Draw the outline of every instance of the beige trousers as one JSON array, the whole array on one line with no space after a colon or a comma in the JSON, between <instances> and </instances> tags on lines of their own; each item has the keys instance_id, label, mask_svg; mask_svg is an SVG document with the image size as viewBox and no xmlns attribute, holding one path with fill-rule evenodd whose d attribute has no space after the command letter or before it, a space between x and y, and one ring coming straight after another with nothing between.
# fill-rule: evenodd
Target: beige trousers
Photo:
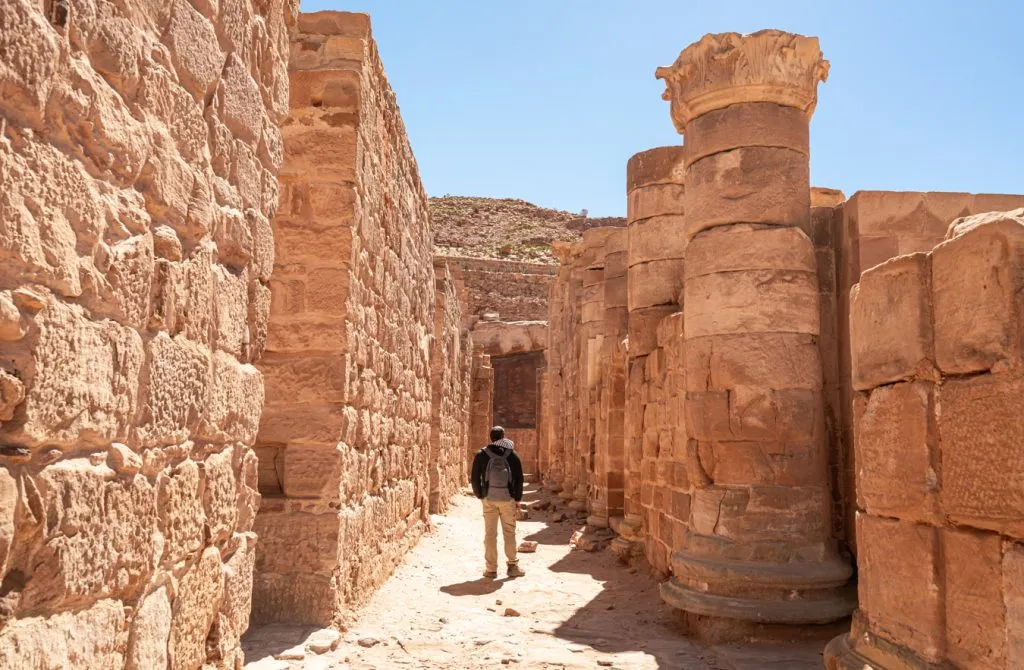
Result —
<instances>
[{"instance_id":1,"label":"beige trousers","mask_svg":"<svg viewBox=\"0 0 1024 670\"><path fill-rule=\"evenodd\" d=\"M484 543L486 571L492 572L497 570L497 527L500 518L503 536L505 554L508 565L517 565L516 520L516 514L515 501L493 501L485 499L482 501L485 525Z\"/></svg>"}]
</instances>

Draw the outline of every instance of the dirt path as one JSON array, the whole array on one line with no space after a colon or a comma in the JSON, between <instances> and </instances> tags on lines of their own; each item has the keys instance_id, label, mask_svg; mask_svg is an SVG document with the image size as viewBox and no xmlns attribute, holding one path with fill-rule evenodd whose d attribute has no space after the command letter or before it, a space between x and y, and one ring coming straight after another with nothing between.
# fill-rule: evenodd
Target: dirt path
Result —
<instances>
[{"instance_id":1,"label":"dirt path","mask_svg":"<svg viewBox=\"0 0 1024 670\"><path fill-rule=\"evenodd\" d=\"M520 565L528 572L522 579L483 579L482 519L478 500L462 495L447 514L434 517L435 530L423 538L391 578L357 614L353 625L341 635L336 649L318 655L303 648L311 629L275 625L251 630L245 639L247 670L406 668L469 669L515 666L526 669L611 667L626 670L765 670L820 670L820 643L794 647L721 645L708 647L682 637L674 623L674 614L658 597L657 584L644 569L624 567L609 550L591 553L571 549L568 539L581 524L528 520L519 523L519 538L538 541L537 553L521 555ZM506 608L513 608L520 616L505 616ZM331 641L329 631L314 633Z\"/></svg>"}]
</instances>

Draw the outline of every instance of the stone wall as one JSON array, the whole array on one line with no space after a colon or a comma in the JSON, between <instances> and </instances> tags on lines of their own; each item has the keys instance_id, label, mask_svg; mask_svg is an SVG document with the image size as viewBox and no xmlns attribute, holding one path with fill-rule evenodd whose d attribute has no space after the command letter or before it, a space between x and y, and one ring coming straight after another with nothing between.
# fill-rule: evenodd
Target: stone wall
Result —
<instances>
[{"instance_id":1,"label":"stone wall","mask_svg":"<svg viewBox=\"0 0 1024 670\"><path fill-rule=\"evenodd\" d=\"M494 371L488 354L477 347L473 349L471 376L470 407L470 420L467 444L467 455L466 480L468 482L473 459L478 451L489 443L489 432L493 424L493 405Z\"/></svg>"},{"instance_id":2,"label":"stone wall","mask_svg":"<svg viewBox=\"0 0 1024 670\"><path fill-rule=\"evenodd\" d=\"M325 624L335 622L388 577L401 557L416 541L428 523L432 409L430 351L435 332L436 290L426 199L394 96L386 80L366 15L335 12L301 14L291 47L291 112L282 129L285 157L281 173L281 210L275 222L277 253L267 357L263 364L268 386L266 411L260 427L261 487L265 494L256 529L262 540L257 559L253 615L258 621L279 620ZM453 338L449 314L442 318L449 347ZM458 442L457 436L441 436L440 447ZM460 460L453 455L437 459L437 464Z\"/></svg>"},{"instance_id":3,"label":"stone wall","mask_svg":"<svg viewBox=\"0 0 1024 670\"><path fill-rule=\"evenodd\" d=\"M837 277L840 402L840 438L845 461L841 466L844 534L852 549L856 550L854 487L853 417L851 413L854 395L851 379L849 324L850 291L865 271L899 255L930 250L944 240L947 228L955 218L990 211L1002 211L1024 206L1024 195L980 194L938 192L906 192L858 191L840 206L839 237L836 241L837 261Z\"/></svg>"},{"instance_id":4,"label":"stone wall","mask_svg":"<svg viewBox=\"0 0 1024 670\"><path fill-rule=\"evenodd\" d=\"M445 256L453 274L462 286L461 296L463 301L464 315L467 325L471 325L487 313L496 314L504 321L534 321L548 319L548 293L556 271L555 266L547 264Z\"/></svg>"},{"instance_id":5,"label":"stone wall","mask_svg":"<svg viewBox=\"0 0 1024 670\"><path fill-rule=\"evenodd\" d=\"M867 270L852 291L850 325L857 498L859 605L851 634L833 641L825 655L829 669L929 667L1016 668L1024 664L1024 511L1020 500L1024 475L1019 442L1024 430L1024 230L1024 210L962 218L949 228L949 239L930 251L900 256Z\"/></svg>"},{"instance_id":6,"label":"stone wall","mask_svg":"<svg viewBox=\"0 0 1024 670\"><path fill-rule=\"evenodd\" d=\"M276 212L281 145L278 123L287 111L288 32L298 6L293 2L191 2L48 3L2 0L0 6L0 332L0 666L6 668L237 668L242 661L238 641L248 624L256 536L251 532L257 507L255 439L264 397L263 377L252 364L264 351L274 248L270 222Z\"/></svg>"},{"instance_id":7,"label":"stone wall","mask_svg":"<svg viewBox=\"0 0 1024 670\"><path fill-rule=\"evenodd\" d=\"M429 469L429 512L441 513L447 510L452 499L465 484L469 431L469 403L471 387L472 341L468 332L462 330L461 319L462 313L456 286L447 263L442 259L434 259L436 298L433 347L431 353L431 395L432 399L430 452L427 461Z\"/></svg>"}]
</instances>

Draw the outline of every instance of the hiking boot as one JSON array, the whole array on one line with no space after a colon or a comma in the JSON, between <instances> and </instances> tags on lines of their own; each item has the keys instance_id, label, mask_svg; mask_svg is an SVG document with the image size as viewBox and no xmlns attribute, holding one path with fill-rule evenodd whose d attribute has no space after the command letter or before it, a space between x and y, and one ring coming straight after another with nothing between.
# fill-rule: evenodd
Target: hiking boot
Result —
<instances>
[{"instance_id":1,"label":"hiking boot","mask_svg":"<svg viewBox=\"0 0 1024 670\"><path fill-rule=\"evenodd\" d=\"M507 571L507 576L510 578L523 577L526 573L517 564L513 564L508 566Z\"/></svg>"},{"instance_id":2,"label":"hiking boot","mask_svg":"<svg viewBox=\"0 0 1024 670\"><path fill-rule=\"evenodd\" d=\"M495 570L493 571L486 571L482 574L484 578L492 579L496 579L497 577L497 571Z\"/></svg>"}]
</instances>

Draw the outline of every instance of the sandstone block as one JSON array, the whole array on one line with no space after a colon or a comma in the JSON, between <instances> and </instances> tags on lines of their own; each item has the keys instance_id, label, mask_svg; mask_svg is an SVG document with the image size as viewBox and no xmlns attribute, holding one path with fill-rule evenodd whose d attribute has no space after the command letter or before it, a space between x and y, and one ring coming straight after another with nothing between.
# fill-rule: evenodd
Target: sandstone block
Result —
<instances>
[{"instance_id":1,"label":"sandstone block","mask_svg":"<svg viewBox=\"0 0 1024 670\"><path fill-rule=\"evenodd\" d=\"M685 275L687 279L712 274L726 272L764 270L786 270L811 273L816 272L818 267L813 243L800 228L776 226L769 227L739 224L714 228L703 232L694 237L687 248L685 264Z\"/></svg>"},{"instance_id":2,"label":"sandstone block","mask_svg":"<svg viewBox=\"0 0 1024 670\"><path fill-rule=\"evenodd\" d=\"M323 405L298 405L290 404L271 404L263 410L259 435L261 440L270 443L286 444L292 441L299 441L329 445L335 444L355 435L358 422L357 416L358 410L353 407L347 407Z\"/></svg>"},{"instance_id":3,"label":"sandstone block","mask_svg":"<svg viewBox=\"0 0 1024 670\"><path fill-rule=\"evenodd\" d=\"M691 238L701 231L719 225L731 225L739 222L791 226L799 226L808 219L810 205L808 156L791 150L766 147L747 147L708 156L687 167L685 202L687 236Z\"/></svg>"},{"instance_id":4,"label":"sandstone block","mask_svg":"<svg viewBox=\"0 0 1024 670\"><path fill-rule=\"evenodd\" d=\"M109 321L95 323L86 319L80 309L52 301L34 318L39 335L33 348L34 376L25 398L25 422L19 431L25 441L68 442L89 439L125 441L135 412L139 373L143 359L142 340L135 331Z\"/></svg>"},{"instance_id":5,"label":"sandstone block","mask_svg":"<svg viewBox=\"0 0 1024 670\"><path fill-rule=\"evenodd\" d=\"M244 270L237 275L221 265L214 265L212 271L214 293L213 297L216 319L214 323L214 337L215 347L239 359L244 354L243 346L247 338L248 328L248 271Z\"/></svg>"},{"instance_id":6,"label":"sandstone block","mask_svg":"<svg viewBox=\"0 0 1024 670\"><path fill-rule=\"evenodd\" d=\"M62 601L78 598L95 600L106 597L125 597L148 580L157 560L151 541L157 518L155 490L145 478L116 479L113 471L103 465L93 466L84 457L60 461L44 469L34 481L42 501L43 512L51 525L45 544L34 558L33 576L22 593L21 606L27 609L50 607Z\"/></svg>"},{"instance_id":7,"label":"sandstone block","mask_svg":"<svg viewBox=\"0 0 1024 670\"><path fill-rule=\"evenodd\" d=\"M7 421L13 418L15 410L25 399L25 387L23 382L12 374L0 369L0 422Z\"/></svg>"},{"instance_id":8,"label":"sandstone block","mask_svg":"<svg viewBox=\"0 0 1024 670\"><path fill-rule=\"evenodd\" d=\"M309 129L289 127L282 130L282 138L284 143L286 160L281 169L281 175L287 177L298 177L315 179L326 178L337 180L355 181L356 153L356 130L350 127L314 128Z\"/></svg>"},{"instance_id":9,"label":"sandstone block","mask_svg":"<svg viewBox=\"0 0 1024 670\"><path fill-rule=\"evenodd\" d=\"M953 219L970 213L970 195L965 193L947 193L859 191L848 200L847 214L861 237L883 237L900 238L910 235L921 236L941 241L948 225Z\"/></svg>"},{"instance_id":10,"label":"sandstone block","mask_svg":"<svg viewBox=\"0 0 1024 670\"><path fill-rule=\"evenodd\" d=\"M171 621L171 608L166 587L161 587L145 596L134 617L128 643L126 665L127 670L145 670L149 668L166 668Z\"/></svg>"},{"instance_id":11,"label":"sandstone block","mask_svg":"<svg viewBox=\"0 0 1024 670\"><path fill-rule=\"evenodd\" d=\"M360 103L360 80L359 73L351 70L333 69L325 70L296 70L289 73L289 87L290 105L294 108L306 107L333 108L357 113Z\"/></svg>"},{"instance_id":12,"label":"sandstone block","mask_svg":"<svg viewBox=\"0 0 1024 670\"><path fill-rule=\"evenodd\" d=\"M236 528L238 516L238 506L237 502L238 490L234 468L234 449L229 448L221 452L211 454L202 464L205 477L205 484L203 492L203 506L210 537L217 544L223 543Z\"/></svg>"},{"instance_id":13,"label":"sandstone block","mask_svg":"<svg viewBox=\"0 0 1024 670\"><path fill-rule=\"evenodd\" d=\"M164 332L160 332L146 344L148 380L141 395L141 416L135 429L136 439L142 447L181 443L197 428L205 407L212 370L209 352L202 346L180 336L172 338Z\"/></svg>"},{"instance_id":14,"label":"sandstone block","mask_svg":"<svg viewBox=\"0 0 1024 670\"><path fill-rule=\"evenodd\" d=\"M800 333L756 333L756 334L722 335L688 339L686 345L686 386L688 391L725 390L742 386L754 387L768 383L777 388L818 390L822 387L820 353L812 335Z\"/></svg>"},{"instance_id":15,"label":"sandstone block","mask_svg":"<svg viewBox=\"0 0 1024 670\"><path fill-rule=\"evenodd\" d=\"M221 74L224 63L224 57L220 49L213 26L209 21L184 0L176 0L171 11L171 20L164 38L168 45L173 64L181 81L197 101L203 101ZM262 109L262 103L257 99L256 109Z\"/></svg>"},{"instance_id":16,"label":"sandstone block","mask_svg":"<svg viewBox=\"0 0 1024 670\"><path fill-rule=\"evenodd\" d=\"M257 517L254 531L259 538L256 565L256 574L275 574L296 577L303 574L319 573L328 575L338 564L338 546L339 522L337 513L321 514L293 512L289 513L262 513Z\"/></svg>"},{"instance_id":17,"label":"sandstone block","mask_svg":"<svg viewBox=\"0 0 1024 670\"><path fill-rule=\"evenodd\" d=\"M225 624L220 626L221 636L229 638L221 642L227 649L238 649L240 642L240 637L248 629L252 605L253 581L257 539L254 534L249 533L232 538L238 545L234 552L223 565L224 583L224 595L220 610L221 619Z\"/></svg>"},{"instance_id":18,"label":"sandstone block","mask_svg":"<svg viewBox=\"0 0 1024 670\"><path fill-rule=\"evenodd\" d=\"M271 354L263 358L261 367L264 378L265 392L269 404L284 399L300 403L342 403L349 397L350 385L355 381L349 378L349 367L346 356L320 356L312 354L304 356L294 356L282 354Z\"/></svg>"},{"instance_id":19,"label":"sandstone block","mask_svg":"<svg viewBox=\"0 0 1024 670\"><path fill-rule=\"evenodd\" d=\"M932 384L923 382L907 382L874 389L868 399L854 404L855 462L857 466L857 506L873 515L895 517L912 521L926 521L934 518L938 481L937 461L938 437L934 423L934 405Z\"/></svg>"},{"instance_id":20,"label":"sandstone block","mask_svg":"<svg viewBox=\"0 0 1024 670\"><path fill-rule=\"evenodd\" d=\"M646 355L656 348L657 341L657 326L662 319L679 309L674 305L663 305L639 309L629 313L629 356L633 358Z\"/></svg>"},{"instance_id":21,"label":"sandstone block","mask_svg":"<svg viewBox=\"0 0 1024 670\"><path fill-rule=\"evenodd\" d=\"M705 157L743 147L765 147L789 149L804 155L809 155L809 126L806 114L802 110L769 102L746 102L711 111L692 119L687 126L684 148L685 164L689 166Z\"/></svg>"},{"instance_id":22,"label":"sandstone block","mask_svg":"<svg viewBox=\"0 0 1024 670\"><path fill-rule=\"evenodd\" d=\"M169 656L171 668L196 668L204 665L207 659L206 641L219 609L224 593L224 582L219 550L215 547L208 547L180 580L173 605L170 635Z\"/></svg>"},{"instance_id":23,"label":"sandstone block","mask_svg":"<svg viewBox=\"0 0 1024 670\"><path fill-rule=\"evenodd\" d=\"M683 259L688 242L684 229L684 217L680 215L663 215L630 224L628 228L628 266L632 267L638 264L657 260L672 259Z\"/></svg>"},{"instance_id":24,"label":"sandstone block","mask_svg":"<svg viewBox=\"0 0 1024 670\"><path fill-rule=\"evenodd\" d=\"M289 498L315 498L329 501L337 499L340 493L338 486L341 476L341 455L337 446L318 445L291 444L285 447L282 458L282 490Z\"/></svg>"},{"instance_id":25,"label":"sandstone block","mask_svg":"<svg viewBox=\"0 0 1024 670\"><path fill-rule=\"evenodd\" d=\"M660 215L683 215L684 187L682 183L664 183L640 187L628 193L627 204L627 218L629 222L634 222Z\"/></svg>"},{"instance_id":26,"label":"sandstone block","mask_svg":"<svg viewBox=\"0 0 1024 670\"><path fill-rule=\"evenodd\" d=\"M1010 375L984 375L970 378L946 380L939 389L937 401L939 438L941 453L941 493L942 509L954 522L1002 532L1019 538L1024 536L1024 456L1016 447L1016 437L1024 433L1024 412L1021 407L1024 396L1024 380Z\"/></svg>"},{"instance_id":27,"label":"sandstone block","mask_svg":"<svg viewBox=\"0 0 1024 670\"><path fill-rule=\"evenodd\" d=\"M857 533L859 581L859 607L868 622L871 631L889 641L910 649L922 659L931 662L941 661L944 643L941 585L936 582L939 541L936 529L931 527L857 513Z\"/></svg>"},{"instance_id":28,"label":"sandstone block","mask_svg":"<svg viewBox=\"0 0 1024 670\"><path fill-rule=\"evenodd\" d=\"M932 280L935 333L935 355L938 366L945 374L963 374L987 370L1000 360L1021 358L1023 337L1020 321L1024 304L1018 294L1024 286L1022 271L1024 252L1024 225L1008 219L975 227L940 245L932 253Z\"/></svg>"},{"instance_id":29,"label":"sandstone block","mask_svg":"<svg viewBox=\"0 0 1024 670\"><path fill-rule=\"evenodd\" d=\"M894 259L864 273L850 296L850 333L853 387L858 390L866 390L885 383L911 378L918 374L928 374L933 356L931 317L930 258L923 254L915 254Z\"/></svg>"},{"instance_id":30,"label":"sandstone block","mask_svg":"<svg viewBox=\"0 0 1024 670\"><path fill-rule=\"evenodd\" d=\"M239 363L231 356L222 352L216 352L213 357L213 372L203 418L198 434L205 439L222 443L239 442L250 445L255 442L264 403L263 381L260 372L253 366Z\"/></svg>"},{"instance_id":31,"label":"sandstone block","mask_svg":"<svg viewBox=\"0 0 1024 670\"><path fill-rule=\"evenodd\" d=\"M820 329L819 293L815 274L782 270L758 270L721 273L696 277L685 282L682 301L686 308L685 334L687 339L711 335L751 333L802 333L817 335Z\"/></svg>"},{"instance_id":32,"label":"sandstone block","mask_svg":"<svg viewBox=\"0 0 1024 670\"><path fill-rule=\"evenodd\" d=\"M1007 667L1015 667L1024 662L1024 545L1006 541L1003 546L1002 573L1003 602L1005 609L1006 635L1006 659Z\"/></svg>"},{"instance_id":33,"label":"sandstone block","mask_svg":"<svg viewBox=\"0 0 1024 670\"><path fill-rule=\"evenodd\" d=\"M62 670L76 666L94 668L122 668L124 664L122 633L125 621L123 604L115 600L102 600L89 607L73 612L59 612L49 616L26 617L4 627L0 634L0 668L30 668L41 670Z\"/></svg>"},{"instance_id":34,"label":"sandstone block","mask_svg":"<svg viewBox=\"0 0 1024 670\"><path fill-rule=\"evenodd\" d=\"M825 466L824 456L816 445L808 442L802 445L773 442L733 442L701 443L700 448L700 462L714 484L722 486L743 486L772 485L797 487L818 485L823 479Z\"/></svg>"},{"instance_id":35,"label":"sandstone block","mask_svg":"<svg viewBox=\"0 0 1024 670\"><path fill-rule=\"evenodd\" d=\"M942 532L942 543L946 577L944 593L945 611L946 658L958 667L983 668L1006 668L1006 622L1003 598L1003 573L1002 540L996 533L981 533L946 528Z\"/></svg>"},{"instance_id":36,"label":"sandstone block","mask_svg":"<svg viewBox=\"0 0 1024 670\"><path fill-rule=\"evenodd\" d=\"M198 466L193 460L187 460L162 472L157 476L157 508L159 528L164 537L164 563L174 563L184 559L198 551L203 545L205 521L205 513L200 493L200 471Z\"/></svg>"},{"instance_id":37,"label":"sandstone block","mask_svg":"<svg viewBox=\"0 0 1024 670\"><path fill-rule=\"evenodd\" d=\"M627 279L628 283L628 309L633 310L654 306L679 303L683 282L683 261L679 259L661 260L637 264L629 268Z\"/></svg>"},{"instance_id":38,"label":"sandstone block","mask_svg":"<svg viewBox=\"0 0 1024 670\"><path fill-rule=\"evenodd\" d=\"M683 184L685 179L684 150L683 145L673 145L653 148L636 154L629 159L626 170L627 182L627 194L638 188L654 184Z\"/></svg>"}]
</instances>

